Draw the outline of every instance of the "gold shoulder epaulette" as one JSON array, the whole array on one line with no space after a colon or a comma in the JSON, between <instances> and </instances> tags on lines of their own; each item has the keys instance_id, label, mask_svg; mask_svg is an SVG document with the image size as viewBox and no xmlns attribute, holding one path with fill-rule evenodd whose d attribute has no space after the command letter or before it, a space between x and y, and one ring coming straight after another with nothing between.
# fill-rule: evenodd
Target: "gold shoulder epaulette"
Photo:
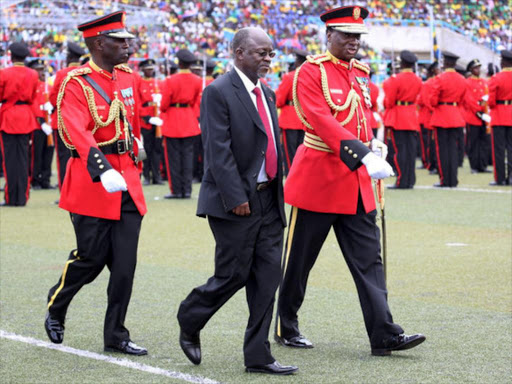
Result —
<instances>
[{"instance_id":1,"label":"gold shoulder epaulette","mask_svg":"<svg viewBox=\"0 0 512 384\"><path fill-rule=\"evenodd\" d=\"M133 72L131 68L128 65L124 64L119 64L114 67L117 69L119 69L124 71L128 73L132 73Z\"/></svg>"},{"instance_id":2,"label":"gold shoulder epaulette","mask_svg":"<svg viewBox=\"0 0 512 384\"><path fill-rule=\"evenodd\" d=\"M368 74L370 73L370 69L368 65L357 60L358 59L353 59L352 64L352 66Z\"/></svg>"},{"instance_id":3,"label":"gold shoulder epaulette","mask_svg":"<svg viewBox=\"0 0 512 384\"><path fill-rule=\"evenodd\" d=\"M82 67L84 68L78 68L68 72L68 76L70 77L74 77L92 73L92 69L91 69L87 67Z\"/></svg>"},{"instance_id":4,"label":"gold shoulder epaulette","mask_svg":"<svg viewBox=\"0 0 512 384\"><path fill-rule=\"evenodd\" d=\"M330 59L327 55L323 54L320 54L318 55L313 55L307 56L307 61L314 64L318 65L323 62L331 60Z\"/></svg>"}]
</instances>

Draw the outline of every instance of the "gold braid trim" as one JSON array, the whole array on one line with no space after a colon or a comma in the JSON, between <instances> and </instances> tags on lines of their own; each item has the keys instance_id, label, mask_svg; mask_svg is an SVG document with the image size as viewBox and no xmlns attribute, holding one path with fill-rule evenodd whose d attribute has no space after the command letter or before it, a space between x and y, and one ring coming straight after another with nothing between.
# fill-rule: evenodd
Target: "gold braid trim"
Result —
<instances>
[{"instance_id":1,"label":"gold braid trim","mask_svg":"<svg viewBox=\"0 0 512 384\"><path fill-rule=\"evenodd\" d=\"M126 139L130 138L128 130L128 123L126 117L126 110L123 103L117 97L117 92L114 92L114 99L111 104L109 109L109 113L106 121L102 121L98 114L93 91L90 87L86 86L79 77L81 75L92 73L91 68L80 68L69 72L67 76L60 87L57 99L57 122L59 134L64 144L68 149L73 150L77 148L72 144L71 137L64 123L61 108L66 86L73 79L79 83L82 89L87 102L90 113L95 124L92 135L101 127L106 127L115 121L115 136L110 140L102 142L97 142L98 146L104 146L113 143L118 140L122 133L120 122L120 114L122 113Z\"/></svg>"},{"instance_id":2,"label":"gold braid trim","mask_svg":"<svg viewBox=\"0 0 512 384\"><path fill-rule=\"evenodd\" d=\"M369 75L370 73L370 69L368 65L359 61L355 59L352 59L351 65L356 68L364 72Z\"/></svg>"},{"instance_id":3,"label":"gold braid trim","mask_svg":"<svg viewBox=\"0 0 512 384\"><path fill-rule=\"evenodd\" d=\"M133 71L128 65L124 64L119 64L114 67L115 69L119 69L124 71L128 73L132 73Z\"/></svg>"}]
</instances>

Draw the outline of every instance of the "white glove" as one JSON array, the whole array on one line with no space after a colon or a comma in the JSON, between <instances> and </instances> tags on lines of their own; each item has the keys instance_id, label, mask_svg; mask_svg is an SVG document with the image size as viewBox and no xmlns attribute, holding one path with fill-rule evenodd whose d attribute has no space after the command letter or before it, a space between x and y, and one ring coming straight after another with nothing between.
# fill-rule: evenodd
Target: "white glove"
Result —
<instances>
[{"instance_id":1,"label":"white glove","mask_svg":"<svg viewBox=\"0 0 512 384\"><path fill-rule=\"evenodd\" d=\"M487 102L489 99L489 95L483 95L481 99L482 101Z\"/></svg>"},{"instance_id":2,"label":"white glove","mask_svg":"<svg viewBox=\"0 0 512 384\"><path fill-rule=\"evenodd\" d=\"M491 116L489 114L483 113L482 113L480 117L484 122L489 123L491 122Z\"/></svg>"},{"instance_id":3,"label":"white glove","mask_svg":"<svg viewBox=\"0 0 512 384\"><path fill-rule=\"evenodd\" d=\"M113 169L109 169L100 175L100 179L103 186L107 192L111 193L121 191L127 191L127 185L125 180L121 174L117 171Z\"/></svg>"},{"instance_id":4,"label":"white glove","mask_svg":"<svg viewBox=\"0 0 512 384\"><path fill-rule=\"evenodd\" d=\"M362 158L361 162L365 165L370 176L375 179L382 179L390 176L394 176L392 168L388 162L377 156L372 152L371 152Z\"/></svg>"},{"instance_id":5,"label":"white glove","mask_svg":"<svg viewBox=\"0 0 512 384\"><path fill-rule=\"evenodd\" d=\"M52 109L53 111L53 106L49 101L45 103L42 108L43 110L51 113Z\"/></svg>"},{"instance_id":6,"label":"white glove","mask_svg":"<svg viewBox=\"0 0 512 384\"><path fill-rule=\"evenodd\" d=\"M153 102L159 106L161 102L162 96L161 94L155 93L156 94L152 94L152 96Z\"/></svg>"},{"instance_id":7,"label":"white glove","mask_svg":"<svg viewBox=\"0 0 512 384\"><path fill-rule=\"evenodd\" d=\"M374 119L378 122L382 122L382 119L379 113L375 111L374 110L373 115Z\"/></svg>"},{"instance_id":8,"label":"white glove","mask_svg":"<svg viewBox=\"0 0 512 384\"><path fill-rule=\"evenodd\" d=\"M43 122L41 126L41 128L43 131L47 136L51 134L52 133L52 129L50 125L45 122Z\"/></svg>"},{"instance_id":9,"label":"white glove","mask_svg":"<svg viewBox=\"0 0 512 384\"><path fill-rule=\"evenodd\" d=\"M380 141L374 138L373 138L371 142L371 149L374 154L379 157L385 160L387 156L388 152L388 148L387 145Z\"/></svg>"},{"instance_id":10,"label":"white glove","mask_svg":"<svg viewBox=\"0 0 512 384\"><path fill-rule=\"evenodd\" d=\"M163 124L163 120L161 118L157 117L151 117L149 120L149 124L158 126L162 126Z\"/></svg>"}]
</instances>

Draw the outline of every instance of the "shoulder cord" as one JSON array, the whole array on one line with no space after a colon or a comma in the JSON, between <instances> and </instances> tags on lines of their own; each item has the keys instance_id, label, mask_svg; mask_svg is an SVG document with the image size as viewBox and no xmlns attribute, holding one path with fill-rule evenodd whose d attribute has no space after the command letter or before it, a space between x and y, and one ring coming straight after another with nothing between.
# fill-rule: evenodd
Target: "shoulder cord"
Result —
<instances>
[{"instance_id":1,"label":"shoulder cord","mask_svg":"<svg viewBox=\"0 0 512 384\"><path fill-rule=\"evenodd\" d=\"M358 131L358 138L361 129L359 111L356 110L358 106L362 109L360 97L353 88L353 82L351 85L351 89L348 94L344 104L340 106L335 104L332 99L329 90L327 75L324 66L322 62L315 61L307 59L309 61L319 65L321 73L321 82L323 94L326 101L329 106L334 112L333 116L336 117L339 112L344 111L350 107L349 113L346 119L340 122L341 126L347 124L353 117L357 111ZM297 96L298 75L302 66L296 70L293 83L293 100L296 113L302 123L309 129L314 130L314 129L305 119L304 114ZM363 113L363 121L366 131L366 120Z\"/></svg>"},{"instance_id":2,"label":"shoulder cord","mask_svg":"<svg viewBox=\"0 0 512 384\"><path fill-rule=\"evenodd\" d=\"M66 85L71 79L75 79L80 85L83 91L92 117L95 124L92 134L93 134L101 127L105 127L109 125L114 121L115 123L115 136L110 140L98 143L98 146L103 146L111 144L118 140L121 135L120 116L122 113L124 127L128 127L128 123L126 119L126 110L122 102L117 97L117 92L114 92L114 99L111 103L108 116L106 121L102 121L98 114L93 92L91 88L84 85L82 81L77 77L68 75L60 87L57 99L57 120L59 134L65 146L70 150L74 150L75 146L71 144L72 140L62 118L61 107L63 97Z\"/></svg>"}]
</instances>

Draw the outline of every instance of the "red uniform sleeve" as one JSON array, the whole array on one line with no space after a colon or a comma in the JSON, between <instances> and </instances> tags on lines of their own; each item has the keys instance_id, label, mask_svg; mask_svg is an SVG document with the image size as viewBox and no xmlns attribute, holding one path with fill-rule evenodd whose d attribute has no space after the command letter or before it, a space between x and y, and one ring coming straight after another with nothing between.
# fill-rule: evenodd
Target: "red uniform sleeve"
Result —
<instances>
[{"instance_id":1,"label":"red uniform sleeve","mask_svg":"<svg viewBox=\"0 0 512 384\"><path fill-rule=\"evenodd\" d=\"M277 108L281 108L286 104L288 97L288 96L293 85L293 75L289 74L285 74L283 77L282 81L275 93L276 97L276 106Z\"/></svg>"}]
</instances>

